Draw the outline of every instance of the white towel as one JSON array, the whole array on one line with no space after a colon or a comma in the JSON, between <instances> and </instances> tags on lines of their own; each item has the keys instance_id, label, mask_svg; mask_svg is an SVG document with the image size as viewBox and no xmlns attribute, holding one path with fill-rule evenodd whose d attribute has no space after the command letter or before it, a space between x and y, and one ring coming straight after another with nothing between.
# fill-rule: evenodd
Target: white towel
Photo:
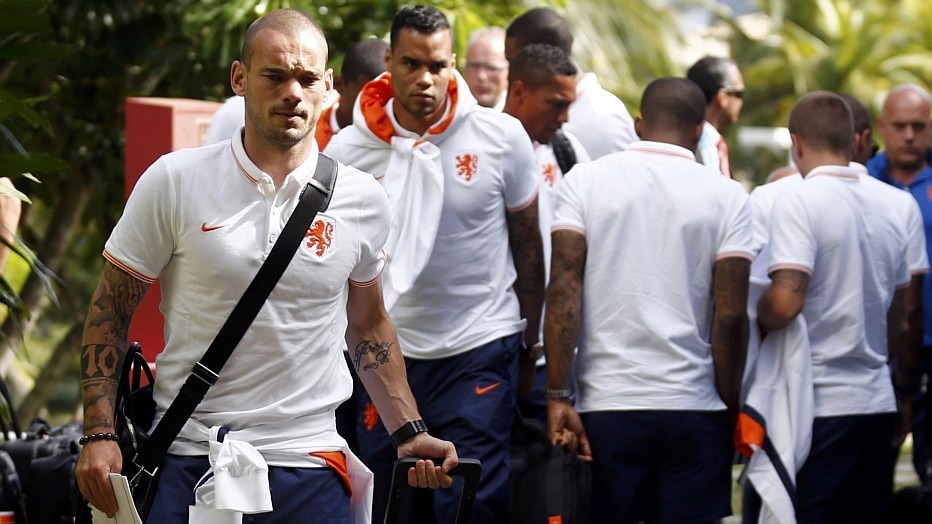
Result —
<instances>
[{"instance_id":1,"label":"white towel","mask_svg":"<svg viewBox=\"0 0 932 524\"><path fill-rule=\"evenodd\" d=\"M796 523L794 503L796 474L805 462L811 446L814 402L811 355L806 322L802 315L798 315L786 328L769 333L760 345L750 382L746 387L746 399L742 412L739 428L757 425L757 438L745 434L741 440L753 450L746 472L748 478L763 501L759 523Z\"/></svg>"},{"instance_id":2,"label":"white towel","mask_svg":"<svg viewBox=\"0 0 932 524\"><path fill-rule=\"evenodd\" d=\"M385 174L381 181L388 197L392 215L392 226L384 249L389 270L384 273L383 290L385 303L388 310L396 303L399 297L409 291L429 260L437 234L443 205L444 179L439 148L433 143L418 139L395 136L391 140L392 154Z\"/></svg>"},{"instance_id":3,"label":"white towel","mask_svg":"<svg viewBox=\"0 0 932 524\"><path fill-rule=\"evenodd\" d=\"M389 312L400 297L409 291L429 261L440 224L444 195L444 174L439 145L463 123L467 115L479 106L467 88L458 88L467 84L455 70L447 91L447 104L440 120L419 137L399 127L392 111L394 101L390 73L385 73L365 85L356 100L353 127L341 132L326 150L337 159L350 160L353 166L373 173L381 182L389 199L392 215L392 227L384 249L387 261L386 269L383 273L383 290L386 308Z\"/></svg>"},{"instance_id":4,"label":"white towel","mask_svg":"<svg viewBox=\"0 0 932 524\"><path fill-rule=\"evenodd\" d=\"M219 427L212 427L210 431L209 456L211 467L198 483L195 493L195 505L189 507L189 523L194 524L239 524L244 513L252 514L272 511L272 505L268 474L268 465L260 453L249 443L226 437L222 443L218 441Z\"/></svg>"}]
</instances>

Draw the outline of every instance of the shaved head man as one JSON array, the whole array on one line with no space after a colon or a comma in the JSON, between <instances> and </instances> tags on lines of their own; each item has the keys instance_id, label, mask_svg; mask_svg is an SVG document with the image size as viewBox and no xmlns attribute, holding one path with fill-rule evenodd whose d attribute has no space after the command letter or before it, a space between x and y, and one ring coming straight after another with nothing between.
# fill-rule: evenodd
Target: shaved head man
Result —
<instances>
[{"instance_id":1,"label":"shaved head man","mask_svg":"<svg viewBox=\"0 0 932 524\"><path fill-rule=\"evenodd\" d=\"M927 90L915 84L904 84L893 88L886 98L880 115L877 120L877 131L884 143L884 150L869 160L866 165L871 176L899 188L908 190L919 204L925 229L927 255L932 253L932 245L928 241L932 236L932 146L932 123L930 119L930 96ZM923 355L929 355L932 350L932 279L925 278L922 290ZM925 428L923 424L916 424L913 429L913 458L914 466L920 478L925 481L927 477L926 467L928 452L925 443ZM915 420L922 420L928 416L927 393L920 390L915 392ZM932 359L925 358L921 366L921 373L927 378L932 372Z\"/></svg>"},{"instance_id":2,"label":"shaved head man","mask_svg":"<svg viewBox=\"0 0 932 524\"><path fill-rule=\"evenodd\" d=\"M505 57L505 30L499 27L489 27L476 30L471 36L467 45L465 69L463 75L469 88L475 97L480 106L502 110L508 85L508 62Z\"/></svg>"},{"instance_id":3,"label":"shaved head man","mask_svg":"<svg viewBox=\"0 0 932 524\"><path fill-rule=\"evenodd\" d=\"M551 276L546 299L544 336L547 365L548 431L552 442L563 441L564 430L576 433L582 457L593 460L593 522L712 522L730 514L732 438L747 344L748 324L746 306L751 254L751 225L746 192L737 182L723 178L695 161L694 151L704 122L705 100L699 87L685 78L659 78L644 91L637 127L641 139L623 151L577 165L561 183L553 222ZM575 367L577 402L557 394L569 390L571 371Z\"/></svg>"}]
</instances>

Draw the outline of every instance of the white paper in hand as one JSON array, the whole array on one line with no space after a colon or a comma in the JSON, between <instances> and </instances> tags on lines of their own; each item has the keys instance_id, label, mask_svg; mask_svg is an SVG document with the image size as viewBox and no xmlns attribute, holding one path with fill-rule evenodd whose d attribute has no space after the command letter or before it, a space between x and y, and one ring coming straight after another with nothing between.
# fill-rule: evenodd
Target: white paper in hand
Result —
<instances>
[{"instance_id":1,"label":"white paper in hand","mask_svg":"<svg viewBox=\"0 0 932 524\"><path fill-rule=\"evenodd\" d=\"M110 473L109 477L111 482L118 506L118 511L112 519L105 514L91 505L93 520L94 524L143 524L139 516L134 505L127 477L116 473Z\"/></svg>"}]
</instances>

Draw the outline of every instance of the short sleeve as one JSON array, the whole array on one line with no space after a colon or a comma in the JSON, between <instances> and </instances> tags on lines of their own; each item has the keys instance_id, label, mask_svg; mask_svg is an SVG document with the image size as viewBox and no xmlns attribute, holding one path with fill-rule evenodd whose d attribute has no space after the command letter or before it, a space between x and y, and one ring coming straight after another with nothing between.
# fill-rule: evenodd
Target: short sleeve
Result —
<instances>
[{"instance_id":1,"label":"short sleeve","mask_svg":"<svg viewBox=\"0 0 932 524\"><path fill-rule=\"evenodd\" d=\"M753 226L748 195L740 186L734 187L738 183L728 183L734 188L732 197L729 201L729 208L723 236L717 252L717 259L736 257L754 259L753 234Z\"/></svg>"},{"instance_id":2,"label":"short sleeve","mask_svg":"<svg viewBox=\"0 0 932 524\"><path fill-rule=\"evenodd\" d=\"M772 208L770 230L771 264L768 274L780 269L795 269L811 275L815 265L817 246L808 214L802 199L802 191L790 191L786 192L777 199Z\"/></svg>"},{"instance_id":3,"label":"short sleeve","mask_svg":"<svg viewBox=\"0 0 932 524\"><path fill-rule=\"evenodd\" d=\"M391 219L390 210L387 196L379 183L369 174L356 170L353 174L362 177L361 183L367 195L359 211L358 226L360 251L358 260L350 275L351 283L362 286L370 285L378 280L385 263L385 258L383 250L389 234Z\"/></svg>"},{"instance_id":4,"label":"short sleeve","mask_svg":"<svg viewBox=\"0 0 932 524\"><path fill-rule=\"evenodd\" d=\"M907 207L907 253L906 257L911 274L922 274L928 272L929 268L929 263L926 245L927 240L925 234L924 225L920 209L918 203L912 197L905 199Z\"/></svg>"},{"instance_id":5,"label":"short sleeve","mask_svg":"<svg viewBox=\"0 0 932 524\"><path fill-rule=\"evenodd\" d=\"M173 220L176 203L175 190L168 160L163 156L150 166L138 180L125 206L124 211L105 245L104 255L107 260L139 279L149 283L155 280L170 260L176 246Z\"/></svg>"},{"instance_id":6,"label":"short sleeve","mask_svg":"<svg viewBox=\"0 0 932 524\"><path fill-rule=\"evenodd\" d=\"M537 166L532 143L519 121L508 115L505 137L508 153L503 163L505 188L504 193L506 208L510 210L518 210L529 204L537 194L538 184Z\"/></svg>"},{"instance_id":7,"label":"short sleeve","mask_svg":"<svg viewBox=\"0 0 932 524\"><path fill-rule=\"evenodd\" d=\"M558 187L554 212L554 217L551 230L568 229L575 230L584 234L586 230L584 209L582 204L583 182L588 177L580 176L579 172L584 168L578 165L569 171L573 174L566 176Z\"/></svg>"}]
</instances>

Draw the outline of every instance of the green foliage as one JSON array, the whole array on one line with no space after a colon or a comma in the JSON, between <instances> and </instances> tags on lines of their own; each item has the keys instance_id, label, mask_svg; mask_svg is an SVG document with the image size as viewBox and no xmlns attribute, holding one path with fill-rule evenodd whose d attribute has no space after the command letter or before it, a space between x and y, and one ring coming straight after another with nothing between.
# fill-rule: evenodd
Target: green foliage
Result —
<instances>
[{"instance_id":1,"label":"green foliage","mask_svg":"<svg viewBox=\"0 0 932 524\"><path fill-rule=\"evenodd\" d=\"M849 93L876 109L887 91L897 84L914 83L928 87L932 81L932 58L928 21L932 15L932 3L917 1L875 0L868 2L849 0L770 0L762 2L764 11L772 14L767 31L752 36L733 21L729 20L735 30L732 47L735 58L744 73L748 91L742 123L752 125L784 125L790 109L799 96L817 89Z\"/></svg>"}]
</instances>

